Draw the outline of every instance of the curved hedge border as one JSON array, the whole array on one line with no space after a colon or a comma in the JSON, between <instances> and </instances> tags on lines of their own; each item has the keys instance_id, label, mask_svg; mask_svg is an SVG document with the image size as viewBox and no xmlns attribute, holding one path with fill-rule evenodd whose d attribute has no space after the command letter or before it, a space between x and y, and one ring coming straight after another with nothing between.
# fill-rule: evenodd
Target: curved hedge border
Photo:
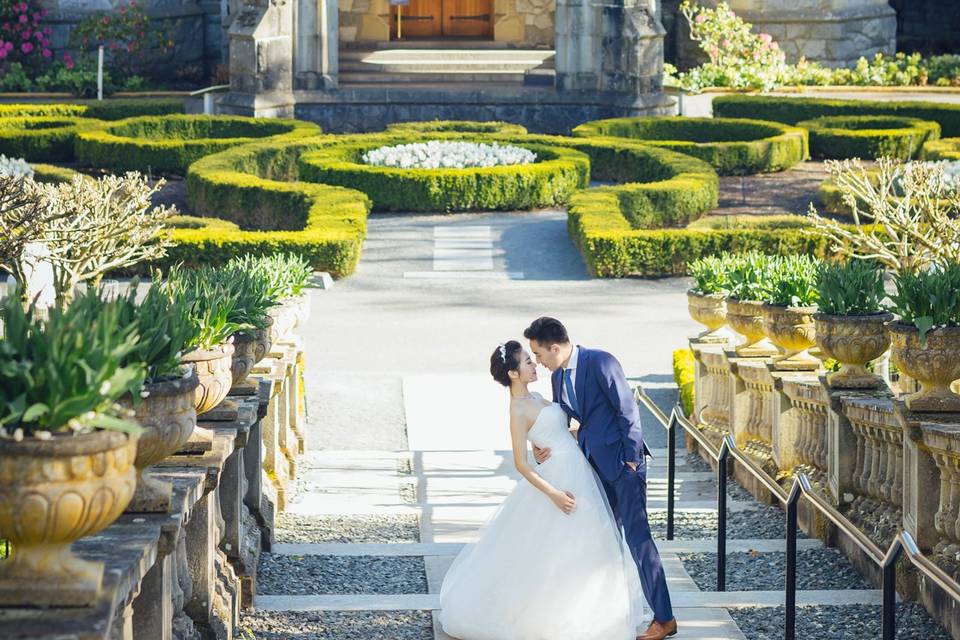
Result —
<instances>
[{"instance_id":1,"label":"curved hedge border","mask_svg":"<svg viewBox=\"0 0 960 640\"><path fill-rule=\"evenodd\" d=\"M710 163L721 175L738 175L780 171L787 169L808 158L809 154L806 130L778 123L742 118L644 117L640 118L617 118L587 122L573 129L573 135L581 137L612 137L632 139L644 144L662 147L690 155Z\"/></svg>"},{"instance_id":2,"label":"curved hedge border","mask_svg":"<svg viewBox=\"0 0 960 640\"><path fill-rule=\"evenodd\" d=\"M110 99L102 101L79 101L68 103L22 103L0 104L0 118L19 116L67 116L84 117L105 120L116 120L140 116L152 115L183 114L185 107L183 99L178 98L132 99Z\"/></svg>"},{"instance_id":3,"label":"curved hedge border","mask_svg":"<svg viewBox=\"0 0 960 640\"><path fill-rule=\"evenodd\" d=\"M940 139L940 126L936 122L926 121L915 118L883 116L826 116L800 122L796 124L810 132L810 146L813 157L838 159L857 158L871 159L890 157L907 160L916 156L926 141Z\"/></svg>"},{"instance_id":4,"label":"curved hedge border","mask_svg":"<svg viewBox=\"0 0 960 640\"><path fill-rule=\"evenodd\" d=\"M75 140L79 132L100 125L101 121L75 117L61 116L25 116L0 118L0 154L23 158L29 162L60 162L73 160Z\"/></svg>"},{"instance_id":5,"label":"curved hedge border","mask_svg":"<svg viewBox=\"0 0 960 640\"><path fill-rule=\"evenodd\" d=\"M149 116L127 119L104 125L97 129L80 132L75 145L77 160L82 164L115 171L144 170L165 173L184 173L189 165L201 158L232 147L267 138L289 140L320 134L320 129L316 124L303 121L266 118L249 118L237 116L176 115Z\"/></svg>"},{"instance_id":6,"label":"curved hedge border","mask_svg":"<svg viewBox=\"0 0 960 640\"><path fill-rule=\"evenodd\" d=\"M954 104L918 101L883 101L849 100L754 95L726 95L713 99L713 112L715 117L754 118L794 125L801 121L827 116L854 115L880 115L898 117L910 117L939 123L942 137L960 137L960 104Z\"/></svg>"},{"instance_id":7,"label":"curved hedge border","mask_svg":"<svg viewBox=\"0 0 960 640\"><path fill-rule=\"evenodd\" d=\"M241 227L239 231L224 231L216 221L202 228L171 230L171 237L175 244L164 259L152 264L162 268L181 261L189 265L204 264L221 264L234 256L246 254L267 255L276 252L296 252L308 259L313 268L330 272L334 277L343 277L353 272L359 259L370 203L365 194L355 190L325 185L297 182L297 161L300 154L330 145L334 137L321 137L255 142L202 158L190 166L186 181L189 200L194 211L230 221Z\"/></svg>"},{"instance_id":8,"label":"curved hedge border","mask_svg":"<svg viewBox=\"0 0 960 640\"><path fill-rule=\"evenodd\" d=\"M921 152L921 158L932 161L941 160L948 160L955 161L960 160L960 137L955 138L947 138L927 141Z\"/></svg>"},{"instance_id":9,"label":"curved hedge border","mask_svg":"<svg viewBox=\"0 0 960 640\"><path fill-rule=\"evenodd\" d=\"M527 129L521 125L499 121L476 122L472 121L438 121L407 122L395 123L388 125L387 132L392 133L401 133L454 132L511 135L523 135L527 134Z\"/></svg>"},{"instance_id":10,"label":"curved hedge border","mask_svg":"<svg viewBox=\"0 0 960 640\"><path fill-rule=\"evenodd\" d=\"M477 210L522 210L554 206L566 202L572 193L589 185L590 165L587 156L574 150L533 144L520 144L537 154L537 161L531 164L457 169L406 169L368 165L362 162L361 157L364 152L384 145L391 146L419 141L419 138L380 138L373 136L363 143L337 146L305 154L300 159L300 178L311 182L351 187L367 194L377 211L454 211Z\"/></svg>"}]
</instances>

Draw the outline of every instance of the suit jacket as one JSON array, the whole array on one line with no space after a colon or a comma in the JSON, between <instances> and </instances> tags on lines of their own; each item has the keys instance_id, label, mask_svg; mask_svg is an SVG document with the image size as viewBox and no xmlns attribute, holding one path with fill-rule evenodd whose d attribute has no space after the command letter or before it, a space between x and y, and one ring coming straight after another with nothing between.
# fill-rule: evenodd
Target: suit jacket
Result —
<instances>
[{"instance_id":1,"label":"suit jacket","mask_svg":"<svg viewBox=\"0 0 960 640\"><path fill-rule=\"evenodd\" d=\"M578 434L578 444L603 478L610 482L616 481L626 467L625 462L636 462L638 472L646 473L645 458L650 453L643 439L638 405L620 364L610 353L579 347L579 352L574 389L582 415L578 416L562 398L562 368L554 371L552 377L553 400L560 404L569 417L577 418L580 423Z\"/></svg>"}]
</instances>

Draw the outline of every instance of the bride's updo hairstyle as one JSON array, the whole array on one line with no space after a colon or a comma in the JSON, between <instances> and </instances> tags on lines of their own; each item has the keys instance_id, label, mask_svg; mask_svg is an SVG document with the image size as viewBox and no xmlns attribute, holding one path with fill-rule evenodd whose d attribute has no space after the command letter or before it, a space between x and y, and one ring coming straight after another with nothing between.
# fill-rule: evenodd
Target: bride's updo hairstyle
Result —
<instances>
[{"instance_id":1,"label":"bride's updo hairstyle","mask_svg":"<svg viewBox=\"0 0 960 640\"><path fill-rule=\"evenodd\" d=\"M511 340L496 348L490 359L490 372L494 379L505 387L511 386L511 380L508 375L509 371L516 371L519 367L519 356L522 351L522 345L517 341Z\"/></svg>"}]
</instances>

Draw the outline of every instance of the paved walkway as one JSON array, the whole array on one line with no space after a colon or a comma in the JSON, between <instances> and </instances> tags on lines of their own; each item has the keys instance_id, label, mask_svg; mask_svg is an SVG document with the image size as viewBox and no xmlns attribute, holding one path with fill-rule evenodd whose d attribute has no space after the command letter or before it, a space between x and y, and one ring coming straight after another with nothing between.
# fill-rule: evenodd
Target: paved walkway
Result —
<instances>
[{"instance_id":1,"label":"paved walkway","mask_svg":"<svg viewBox=\"0 0 960 640\"><path fill-rule=\"evenodd\" d=\"M609 350L618 356L634 382L641 382L662 406L669 407L675 399L670 366L671 351L697 330L686 312L684 280L589 280L566 234L565 214L559 211L458 216L373 216L359 272L328 291L315 293L313 318L304 336L308 343L307 386L309 427L300 491L289 503L290 528L273 551L273 559L309 563L311 558L360 559L363 563L414 560L426 575L425 588L386 593L378 587L384 573L371 574L366 588L339 592L335 587L295 595L261 595L255 601L258 615L283 617L283 624L315 624L295 616L323 616L324 632L316 637L335 639L388 637L369 629L359 636L357 624L384 624L382 618L349 623L347 631L337 631L344 615L389 615L388 623L402 620L404 638L446 639L434 620L442 577L462 545L475 541L480 529L517 482L506 423L508 394L491 381L486 368L495 345L508 338L516 338L536 315L551 314L564 320L576 341ZM677 639L744 639L726 607L775 606L783 602L781 592L701 592L685 571L678 554L710 550L712 541L673 541L660 543L682 630ZM402 541L372 542L347 535L340 543L299 530L342 517L373 516L386 522L415 521L414 535ZM716 507L713 476L687 468L682 460L679 469L678 511L707 514ZM648 415L644 434L657 455L649 470L650 509L661 510L666 507L665 435ZM783 542L766 540L730 540L730 550L779 551ZM801 602L838 602L838 592L807 592L801 595ZM845 602L877 602L875 592L847 592ZM756 502L730 500L731 510L755 510ZM323 573L322 579L334 584L344 576ZM549 395L545 375L535 388ZM819 541L804 541L802 545L817 548ZM357 581L355 568L346 578Z\"/></svg>"}]
</instances>

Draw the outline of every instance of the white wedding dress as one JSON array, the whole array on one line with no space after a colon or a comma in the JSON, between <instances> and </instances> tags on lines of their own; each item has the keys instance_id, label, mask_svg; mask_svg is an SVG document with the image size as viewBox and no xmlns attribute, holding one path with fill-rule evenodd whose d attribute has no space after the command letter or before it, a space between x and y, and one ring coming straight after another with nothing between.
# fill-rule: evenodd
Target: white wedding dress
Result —
<instances>
[{"instance_id":1,"label":"white wedding dress","mask_svg":"<svg viewBox=\"0 0 960 640\"><path fill-rule=\"evenodd\" d=\"M478 543L466 546L452 564L441 586L439 619L446 634L461 640L632 640L645 628L643 598L635 562L623 543L601 485L593 469L569 433L564 410L556 403L544 407L528 433L528 439L537 446L551 448L551 456L535 470L555 488L571 492L577 501L573 513L566 515L544 494L522 478L482 531Z\"/></svg>"}]
</instances>

